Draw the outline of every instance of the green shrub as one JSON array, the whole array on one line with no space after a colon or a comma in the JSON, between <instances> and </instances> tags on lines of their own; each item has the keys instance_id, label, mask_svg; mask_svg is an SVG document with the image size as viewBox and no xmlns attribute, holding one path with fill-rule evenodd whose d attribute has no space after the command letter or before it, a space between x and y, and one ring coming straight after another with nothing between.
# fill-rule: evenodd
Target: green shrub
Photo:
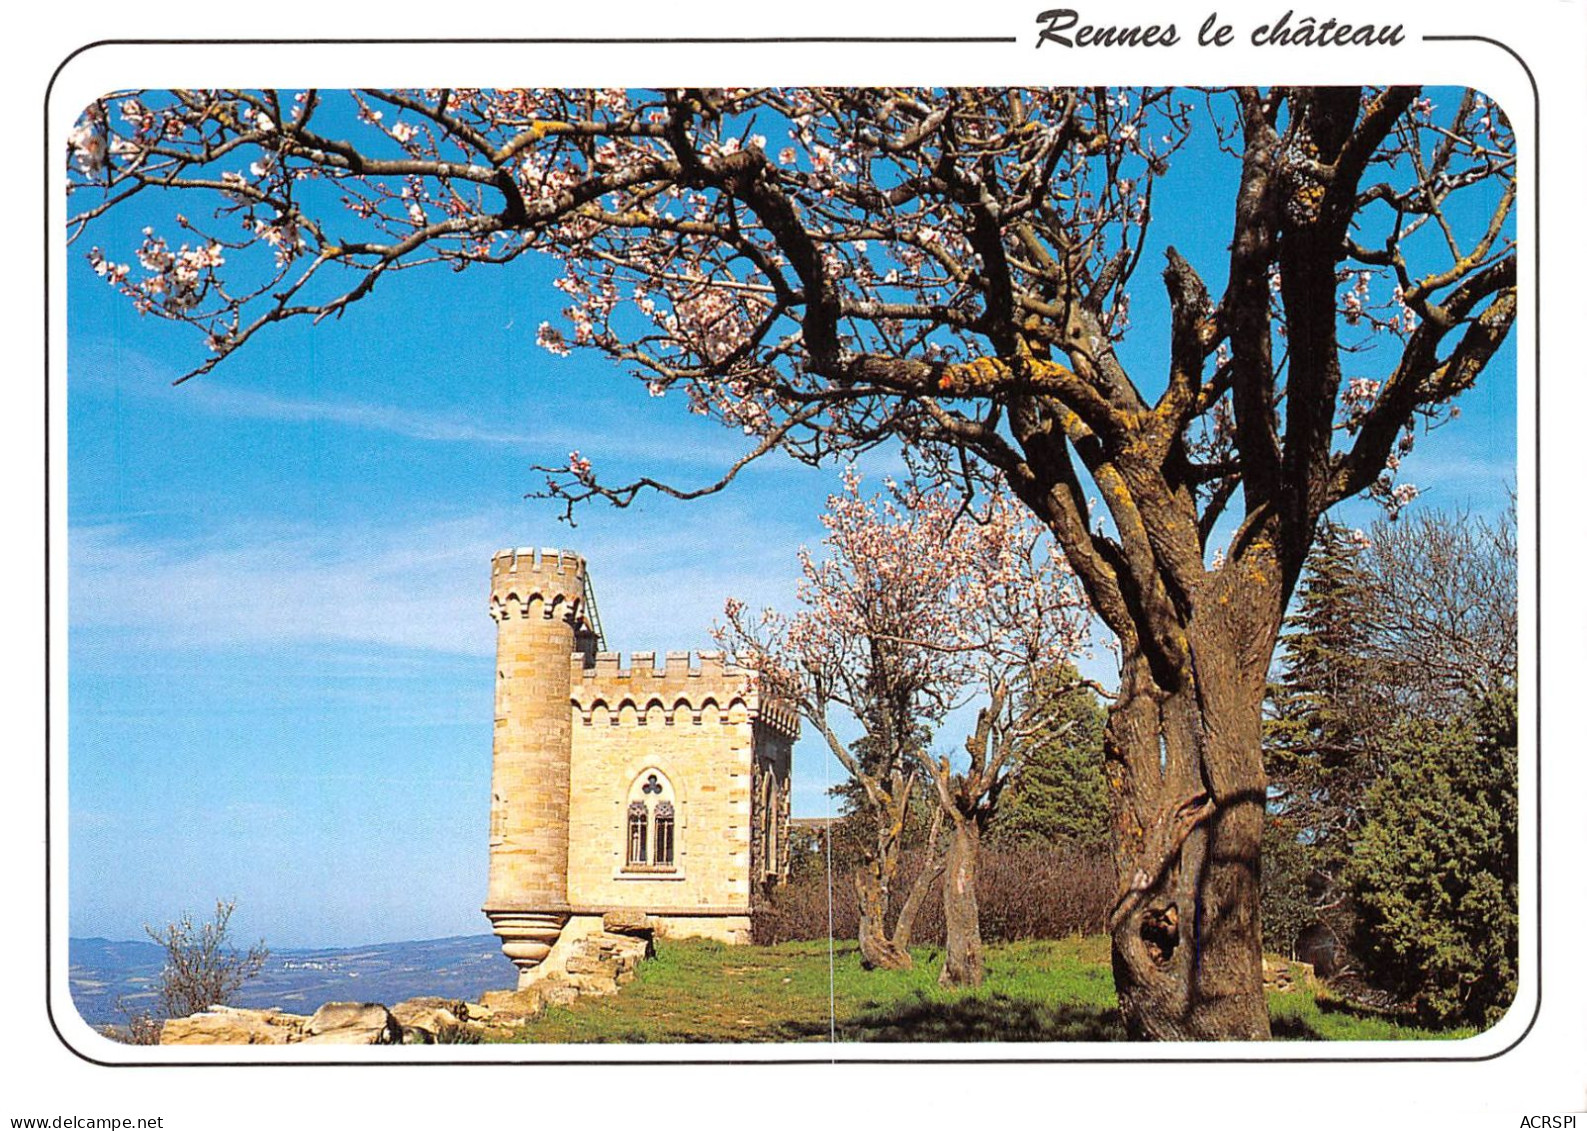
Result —
<instances>
[{"instance_id":1,"label":"green shrub","mask_svg":"<svg viewBox=\"0 0 1587 1131\"><path fill-rule=\"evenodd\" d=\"M1355 841L1346 877L1358 905L1356 949L1372 979L1411 1003L1424 1023L1492 1025L1514 999L1517 973L1517 730L1515 690L1508 688L1493 692L1455 723L1407 722L1391 735L1393 762L1365 798L1371 817Z\"/></svg>"}]
</instances>

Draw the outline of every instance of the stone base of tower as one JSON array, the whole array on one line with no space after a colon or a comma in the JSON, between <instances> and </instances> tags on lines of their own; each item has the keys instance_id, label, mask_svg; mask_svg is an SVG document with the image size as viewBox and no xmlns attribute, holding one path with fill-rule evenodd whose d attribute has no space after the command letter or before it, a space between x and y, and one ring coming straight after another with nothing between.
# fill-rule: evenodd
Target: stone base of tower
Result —
<instances>
[{"instance_id":1,"label":"stone base of tower","mask_svg":"<svg viewBox=\"0 0 1587 1131\"><path fill-rule=\"evenodd\" d=\"M502 951L518 969L520 987L524 984L530 973L540 966L555 946L569 918L569 912L542 912L485 908L485 913L491 921L494 933L502 939Z\"/></svg>"},{"instance_id":2,"label":"stone base of tower","mask_svg":"<svg viewBox=\"0 0 1587 1131\"><path fill-rule=\"evenodd\" d=\"M517 989L524 990L547 977L564 974L566 959L580 941L605 930L604 914L622 909L611 907L578 907L562 913L486 910L496 934L502 939L502 950L518 969ZM707 909L670 909L644 916L656 939L709 939L732 945L746 945L752 940L752 917L736 909L715 908Z\"/></svg>"}]
</instances>

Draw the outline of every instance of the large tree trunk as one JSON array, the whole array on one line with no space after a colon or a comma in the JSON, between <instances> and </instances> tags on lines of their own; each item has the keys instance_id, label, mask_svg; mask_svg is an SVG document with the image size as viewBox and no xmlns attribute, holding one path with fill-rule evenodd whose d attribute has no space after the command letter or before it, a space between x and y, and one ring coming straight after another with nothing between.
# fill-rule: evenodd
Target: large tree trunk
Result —
<instances>
[{"instance_id":1,"label":"large tree trunk","mask_svg":"<svg viewBox=\"0 0 1587 1131\"><path fill-rule=\"evenodd\" d=\"M911 943L913 927L919 912L936 881L942 877L944 870L944 860L938 856L928 860L911 888L910 893L900 911L892 937L895 946L906 952Z\"/></svg>"},{"instance_id":2,"label":"large tree trunk","mask_svg":"<svg viewBox=\"0 0 1587 1131\"><path fill-rule=\"evenodd\" d=\"M914 963L906 948L889 938L887 924L893 886L899 870L903 833L915 779L896 770L886 777L862 777L875 839L854 876L859 912L859 941L863 968L910 969Z\"/></svg>"},{"instance_id":3,"label":"large tree trunk","mask_svg":"<svg viewBox=\"0 0 1587 1131\"><path fill-rule=\"evenodd\" d=\"M983 980L984 974L976 883L980 848L980 830L975 818L956 815L947 854L944 887L944 908L946 937L945 960L938 982L943 986L979 986Z\"/></svg>"},{"instance_id":4,"label":"large tree trunk","mask_svg":"<svg viewBox=\"0 0 1587 1131\"><path fill-rule=\"evenodd\" d=\"M889 900L887 887L882 877L880 863L868 861L856 870L854 878L859 908L859 942L863 967L867 969L911 969L913 964L910 954L887 936L886 921Z\"/></svg>"},{"instance_id":5,"label":"large tree trunk","mask_svg":"<svg viewBox=\"0 0 1587 1131\"><path fill-rule=\"evenodd\" d=\"M1115 855L1120 877L1119 896L1109 923L1113 941L1113 966L1121 1013L1131 1038L1185 1040L1268 1039L1270 1030L1262 987L1259 878L1259 850L1266 790L1260 747L1261 682L1271 650L1258 641L1233 639L1224 617L1206 613L1187 632L1193 662L1172 689L1159 685L1142 656L1126 653L1120 695L1110 714L1105 744L1114 803Z\"/></svg>"},{"instance_id":6,"label":"large tree trunk","mask_svg":"<svg viewBox=\"0 0 1587 1131\"><path fill-rule=\"evenodd\" d=\"M913 926L919 911L935 883L942 877L944 870L944 858L938 854L937 846L942 817L942 812L939 806L934 812L930 829L925 842L922 866L900 911L893 933L893 943L906 954L912 938Z\"/></svg>"}]
</instances>

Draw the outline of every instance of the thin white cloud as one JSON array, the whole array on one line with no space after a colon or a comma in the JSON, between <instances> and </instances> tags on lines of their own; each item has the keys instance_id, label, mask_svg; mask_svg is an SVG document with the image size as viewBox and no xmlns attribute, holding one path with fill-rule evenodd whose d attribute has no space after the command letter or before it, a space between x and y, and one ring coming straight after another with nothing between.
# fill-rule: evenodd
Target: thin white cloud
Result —
<instances>
[{"instance_id":1,"label":"thin white cloud","mask_svg":"<svg viewBox=\"0 0 1587 1131\"><path fill-rule=\"evenodd\" d=\"M117 524L74 527L69 534L69 606L72 629L114 632L135 645L226 648L302 642L350 641L452 653L487 654L492 644L483 579L492 544L488 520L476 517L394 530L328 531L253 523L234 524L199 539L149 538Z\"/></svg>"},{"instance_id":2,"label":"thin white cloud","mask_svg":"<svg viewBox=\"0 0 1587 1131\"><path fill-rule=\"evenodd\" d=\"M129 349L90 346L72 359L71 383L74 393L104 392L111 387L110 373L118 374L117 395L162 400L168 409L203 412L224 417L339 426L429 442L484 445L520 449L537 459L559 464L573 449L596 459L678 464L710 470L707 483L753 446L750 440L723 430L692 429L686 439L680 439L677 415L664 421L659 415L632 422L638 426L602 428L586 419L575 421L533 419L521 428L499 426L455 410L406 408L370 402L284 396L273 392L234 387L215 377L202 378L174 390L171 385L177 370ZM665 414L671 406L657 406L656 413Z\"/></svg>"},{"instance_id":3,"label":"thin white cloud","mask_svg":"<svg viewBox=\"0 0 1587 1131\"><path fill-rule=\"evenodd\" d=\"M69 530L69 612L73 632L107 633L126 647L233 649L343 642L393 649L485 657L494 649L494 630L486 613L490 557L515 541L497 513L451 519L330 529L278 522L232 521L191 539L153 536L121 523L80 524ZM754 602L789 603L800 528L767 520L752 528L744 511L681 505L657 515L625 515L599 533L585 527L545 529L537 542L561 542L588 558L612 648L666 649L711 647L707 631L730 593Z\"/></svg>"},{"instance_id":4,"label":"thin white cloud","mask_svg":"<svg viewBox=\"0 0 1587 1131\"><path fill-rule=\"evenodd\" d=\"M316 400L298 400L250 390L205 386L192 394L197 407L228 415L295 422L329 423L359 429L381 431L417 440L496 445L529 448L544 444L542 440L522 432L493 429L455 413L408 410L384 405Z\"/></svg>"}]
</instances>

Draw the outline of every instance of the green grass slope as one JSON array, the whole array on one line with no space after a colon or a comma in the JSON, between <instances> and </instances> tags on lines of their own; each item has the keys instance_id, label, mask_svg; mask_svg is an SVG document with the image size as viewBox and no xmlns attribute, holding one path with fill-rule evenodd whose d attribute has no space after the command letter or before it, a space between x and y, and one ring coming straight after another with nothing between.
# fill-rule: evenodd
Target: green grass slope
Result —
<instances>
[{"instance_id":1,"label":"green grass slope","mask_svg":"<svg viewBox=\"0 0 1587 1131\"><path fill-rule=\"evenodd\" d=\"M863 971L855 943L795 942L769 947L731 947L699 940L663 940L654 959L642 964L638 978L613 997L578 999L499 1039L538 1043L922 1041L959 1042L1109 1041L1125 1039L1117 1011L1105 936L997 944L986 948L986 982L974 991L943 991L936 982L942 959L936 948L915 948L916 967L908 971ZM1473 1035L1471 1030L1425 1031L1298 989L1268 996L1275 1037L1296 1040L1367 1040L1446 1039Z\"/></svg>"}]
</instances>

